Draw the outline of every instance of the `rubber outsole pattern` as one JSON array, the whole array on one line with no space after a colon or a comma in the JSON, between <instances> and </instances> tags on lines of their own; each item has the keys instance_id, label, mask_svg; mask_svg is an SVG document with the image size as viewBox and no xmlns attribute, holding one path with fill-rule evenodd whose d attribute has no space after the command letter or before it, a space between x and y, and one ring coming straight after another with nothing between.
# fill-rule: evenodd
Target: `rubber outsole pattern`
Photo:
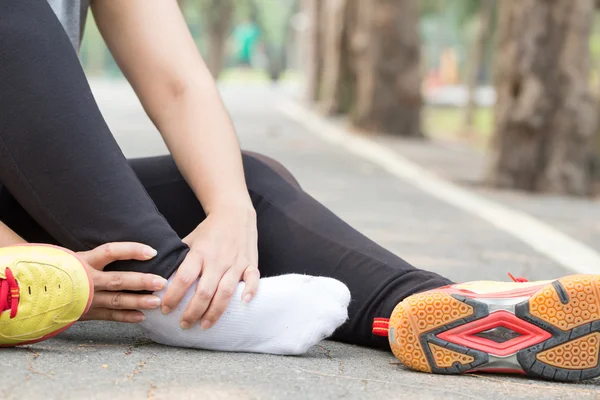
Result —
<instances>
[{"instance_id":1,"label":"rubber outsole pattern","mask_svg":"<svg viewBox=\"0 0 600 400\"><path fill-rule=\"evenodd\" d=\"M576 275L559 279L541 288L528 299L514 306L515 316L550 333L552 337L535 345L524 348L516 352L515 372L522 372L530 376L560 381L576 381L600 376L599 356L600 350L600 276L590 275ZM393 352L402 363L415 370L443 374L458 374L480 368L484 370L491 357L488 353L440 339L437 335L461 325L487 317L489 313L487 303L467 297L440 291L423 293L411 296L397 306L390 320L390 341Z\"/></svg>"}]
</instances>

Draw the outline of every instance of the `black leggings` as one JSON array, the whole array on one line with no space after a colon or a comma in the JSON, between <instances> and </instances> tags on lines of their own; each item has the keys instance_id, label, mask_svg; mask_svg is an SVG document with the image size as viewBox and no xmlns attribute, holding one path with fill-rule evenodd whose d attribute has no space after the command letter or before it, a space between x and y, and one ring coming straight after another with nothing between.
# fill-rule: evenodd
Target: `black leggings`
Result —
<instances>
[{"instance_id":1,"label":"black leggings","mask_svg":"<svg viewBox=\"0 0 600 400\"><path fill-rule=\"evenodd\" d=\"M127 161L110 132L97 107L75 53L60 23L45 0L0 1L0 183L0 220L28 241L54 243L76 251L87 250L107 242L132 241L145 243L158 250L158 257L148 262L124 261L111 264L112 269L155 273L167 278L175 271L188 252L188 248L181 240L205 218L203 210L170 156ZM433 273L418 270L353 229L305 192L287 170L270 158L244 152L243 161L247 184L258 218L259 248L259 268L263 276L297 273L332 277L344 282L351 290L350 319L334 334L333 339L368 346L387 347L387 340L370 334L373 317L388 317L398 302L410 294L448 284L447 280Z\"/></svg>"}]
</instances>

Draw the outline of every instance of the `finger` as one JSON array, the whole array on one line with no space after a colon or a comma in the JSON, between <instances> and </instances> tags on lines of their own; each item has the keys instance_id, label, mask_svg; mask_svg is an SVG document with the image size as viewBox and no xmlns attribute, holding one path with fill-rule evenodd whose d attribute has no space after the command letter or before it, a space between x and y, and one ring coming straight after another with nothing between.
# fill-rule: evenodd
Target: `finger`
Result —
<instances>
[{"instance_id":1,"label":"finger","mask_svg":"<svg viewBox=\"0 0 600 400\"><path fill-rule=\"evenodd\" d=\"M151 295L143 295L119 292L113 292L101 291L94 294L93 306L97 308L104 308L126 310L137 310L148 309L148 310L157 308L161 302L159 297Z\"/></svg>"},{"instance_id":2,"label":"finger","mask_svg":"<svg viewBox=\"0 0 600 400\"><path fill-rule=\"evenodd\" d=\"M128 323L139 323L145 320L145 316L142 312L134 310L119 310L104 308L94 308L87 312L80 320L84 321L87 320L95 320L112 321Z\"/></svg>"},{"instance_id":3,"label":"finger","mask_svg":"<svg viewBox=\"0 0 600 400\"><path fill-rule=\"evenodd\" d=\"M180 325L182 329L188 329L199 321L208 308L213 297L216 291L220 281L224 274L225 268L218 269L207 264L205 269L206 271L200 278L194 295L187 306L187 307L182 316ZM201 327L204 329L207 327Z\"/></svg>"},{"instance_id":4,"label":"finger","mask_svg":"<svg viewBox=\"0 0 600 400\"><path fill-rule=\"evenodd\" d=\"M253 230L252 234L247 243L248 249L248 250L250 265L259 266L258 261L259 257L258 252L258 234L257 230Z\"/></svg>"},{"instance_id":5,"label":"finger","mask_svg":"<svg viewBox=\"0 0 600 400\"><path fill-rule=\"evenodd\" d=\"M136 260L143 261L151 259L157 254L156 250L149 246L143 244L131 242L115 242L113 243L107 243L87 252L79 253L87 263L97 270L103 270L106 265L119 260Z\"/></svg>"},{"instance_id":6,"label":"finger","mask_svg":"<svg viewBox=\"0 0 600 400\"><path fill-rule=\"evenodd\" d=\"M256 266L252 265L246 268L243 275L243 280L245 283L245 287L242 293L242 300L248 304L255 296L258 290L259 285L260 275L259 269Z\"/></svg>"},{"instance_id":7,"label":"finger","mask_svg":"<svg viewBox=\"0 0 600 400\"><path fill-rule=\"evenodd\" d=\"M242 292L242 300L248 304L255 296L258 289L260 276L260 272L258 268L258 235L257 230L253 230L252 237L248 242L248 253L250 256L250 262L244 272L242 279L245 283L244 289Z\"/></svg>"},{"instance_id":8,"label":"finger","mask_svg":"<svg viewBox=\"0 0 600 400\"><path fill-rule=\"evenodd\" d=\"M239 269L236 270L239 272L233 272L235 269L230 269L219 282L218 287L207 310L201 318L201 329L207 329L211 326L213 326L226 310L235 292L240 281Z\"/></svg>"},{"instance_id":9,"label":"finger","mask_svg":"<svg viewBox=\"0 0 600 400\"><path fill-rule=\"evenodd\" d=\"M96 291L154 291L161 290L166 286L167 282L165 279L157 275L133 272L96 272L92 277Z\"/></svg>"},{"instance_id":10,"label":"finger","mask_svg":"<svg viewBox=\"0 0 600 400\"><path fill-rule=\"evenodd\" d=\"M203 261L202 257L198 252L190 251L178 269L172 281L163 298L161 310L165 314L167 314L173 310L180 302L189 288L198 278L203 266Z\"/></svg>"}]
</instances>

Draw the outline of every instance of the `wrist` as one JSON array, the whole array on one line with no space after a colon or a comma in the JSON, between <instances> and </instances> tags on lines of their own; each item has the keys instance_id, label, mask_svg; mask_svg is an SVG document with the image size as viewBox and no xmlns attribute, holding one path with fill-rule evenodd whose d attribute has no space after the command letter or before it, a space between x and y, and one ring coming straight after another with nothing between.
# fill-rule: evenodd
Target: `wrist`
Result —
<instances>
[{"instance_id":1,"label":"wrist","mask_svg":"<svg viewBox=\"0 0 600 400\"><path fill-rule=\"evenodd\" d=\"M212 207L205 208L206 216L215 215L233 215L251 217L255 217L256 213L253 205L249 197L246 199L238 199L232 200L230 199L223 201L216 202Z\"/></svg>"}]
</instances>

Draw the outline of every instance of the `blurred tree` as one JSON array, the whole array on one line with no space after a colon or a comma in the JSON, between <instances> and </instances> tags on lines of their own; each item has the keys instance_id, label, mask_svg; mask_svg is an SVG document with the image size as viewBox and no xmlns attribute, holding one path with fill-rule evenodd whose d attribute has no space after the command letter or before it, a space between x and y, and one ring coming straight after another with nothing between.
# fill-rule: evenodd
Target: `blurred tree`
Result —
<instances>
[{"instance_id":1,"label":"blurred tree","mask_svg":"<svg viewBox=\"0 0 600 400\"><path fill-rule=\"evenodd\" d=\"M419 4L417 0L355 0L357 5L356 14L355 32L351 40L352 62L356 78L355 99L351 117L355 126L366 130L404 136L421 137L420 120L422 102L421 93L420 40L418 27L419 19Z\"/></svg>"},{"instance_id":2,"label":"blurred tree","mask_svg":"<svg viewBox=\"0 0 600 400\"><path fill-rule=\"evenodd\" d=\"M287 46L289 43L292 30L291 24L293 15L297 12L299 3L297 0L280 0L275 3L270 0L248 0L248 5L250 9L250 15L252 20L257 23L261 31L268 65L269 75L273 81L277 81L285 70L287 66Z\"/></svg>"},{"instance_id":3,"label":"blurred tree","mask_svg":"<svg viewBox=\"0 0 600 400\"><path fill-rule=\"evenodd\" d=\"M492 185L526 190L585 195L591 191L590 164L592 149L592 139L596 125L596 105L588 89L589 57L588 41L594 14L595 0L559 1L537 0L504 0L500 2L499 39L495 65L497 100L495 111L495 133L488 179Z\"/></svg>"},{"instance_id":4,"label":"blurred tree","mask_svg":"<svg viewBox=\"0 0 600 400\"><path fill-rule=\"evenodd\" d=\"M328 115L332 115L349 112L354 101L353 88L355 79L351 71L351 52L350 37L355 26L354 13L358 0L330 0L323 5L321 22L322 38L322 71L319 103L323 112Z\"/></svg>"},{"instance_id":5,"label":"blurred tree","mask_svg":"<svg viewBox=\"0 0 600 400\"><path fill-rule=\"evenodd\" d=\"M468 64L466 70L466 82L468 97L465 109L465 115L464 128L466 132L472 132L474 125L474 119L476 108L476 89L478 85L480 71L482 67L486 42L490 35L493 21L493 17L496 0L482 0L476 18L476 33L469 53Z\"/></svg>"},{"instance_id":6,"label":"blurred tree","mask_svg":"<svg viewBox=\"0 0 600 400\"><path fill-rule=\"evenodd\" d=\"M307 97L309 101L315 102L320 99L321 85L321 79L323 67L323 24L321 20L323 17L323 10L324 6L322 0L303 0L302 6L307 16L308 21L308 25L306 33L307 49L307 58L304 65L306 70L307 90Z\"/></svg>"},{"instance_id":7,"label":"blurred tree","mask_svg":"<svg viewBox=\"0 0 600 400\"><path fill-rule=\"evenodd\" d=\"M439 14L446 5L446 0L420 0L419 4L420 6L420 12L421 16L428 16L435 15Z\"/></svg>"},{"instance_id":8,"label":"blurred tree","mask_svg":"<svg viewBox=\"0 0 600 400\"><path fill-rule=\"evenodd\" d=\"M312 20L309 30L310 48L309 83L309 97L316 101L327 115L348 113L354 126L369 131L404 136L421 137L420 116L422 103L421 94L420 44L418 28L419 14L419 0L330 0L326 2L307 0L303 3Z\"/></svg>"},{"instance_id":9,"label":"blurred tree","mask_svg":"<svg viewBox=\"0 0 600 400\"><path fill-rule=\"evenodd\" d=\"M207 47L208 47L206 59L207 65L214 77L217 78L224 67L225 60L226 46L231 33L234 8L234 0L199 0L199 5L201 10L201 14L206 22L204 24L207 37Z\"/></svg>"}]
</instances>

